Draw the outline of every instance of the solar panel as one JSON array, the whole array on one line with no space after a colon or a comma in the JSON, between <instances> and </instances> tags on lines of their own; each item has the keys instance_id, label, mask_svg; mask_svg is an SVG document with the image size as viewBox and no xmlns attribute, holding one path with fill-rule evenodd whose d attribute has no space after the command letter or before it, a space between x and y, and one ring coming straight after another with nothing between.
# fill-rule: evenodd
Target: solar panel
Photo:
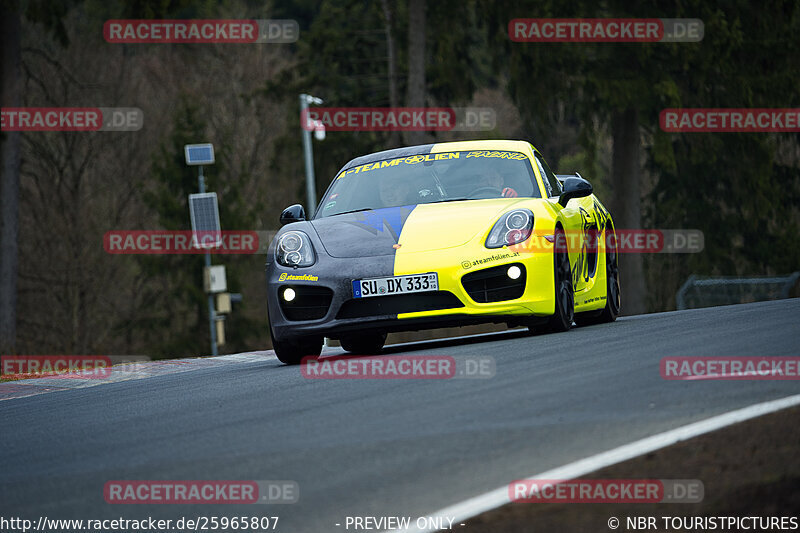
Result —
<instances>
[{"instance_id":1,"label":"solar panel","mask_svg":"<svg viewBox=\"0 0 800 533\"><path fill-rule=\"evenodd\" d=\"M212 248L219 247L222 243L219 215L217 193L196 193L189 195L189 202L191 223L193 232L192 237L193 246L197 248Z\"/></svg>"},{"instance_id":2,"label":"solar panel","mask_svg":"<svg viewBox=\"0 0 800 533\"><path fill-rule=\"evenodd\" d=\"M215 163L213 144L207 143L209 144L202 144L184 145L186 163L188 165L207 165Z\"/></svg>"}]
</instances>

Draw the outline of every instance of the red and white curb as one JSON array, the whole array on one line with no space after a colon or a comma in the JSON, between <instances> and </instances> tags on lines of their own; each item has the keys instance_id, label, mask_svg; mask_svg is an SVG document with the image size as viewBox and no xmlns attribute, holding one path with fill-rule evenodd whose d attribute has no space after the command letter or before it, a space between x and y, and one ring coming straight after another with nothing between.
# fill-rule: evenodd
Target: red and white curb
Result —
<instances>
[{"instance_id":1,"label":"red and white curb","mask_svg":"<svg viewBox=\"0 0 800 533\"><path fill-rule=\"evenodd\" d=\"M206 357L126 363L112 366L108 376L101 379L83 377L68 374L64 375L15 380L0 383L0 401L38 395L58 391L85 388L126 381L139 380L159 376L217 367L232 364L262 362L267 358L274 357L274 352L270 350L211 357Z\"/></svg>"}]
</instances>

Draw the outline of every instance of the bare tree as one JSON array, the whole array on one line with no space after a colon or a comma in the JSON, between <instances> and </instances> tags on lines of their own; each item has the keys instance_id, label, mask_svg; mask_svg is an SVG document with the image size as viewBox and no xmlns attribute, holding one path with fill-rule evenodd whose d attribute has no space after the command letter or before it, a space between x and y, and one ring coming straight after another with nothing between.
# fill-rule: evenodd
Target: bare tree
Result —
<instances>
[{"instance_id":1,"label":"bare tree","mask_svg":"<svg viewBox=\"0 0 800 533\"><path fill-rule=\"evenodd\" d=\"M389 0L381 0L382 11L384 15L385 33L387 48L389 94L390 106L393 108L399 107L397 83L396 55L393 31L393 12ZM399 145L400 137L397 131L390 134L390 144L394 146Z\"/></svg>"},{"instance_id":2,"label":"bare tree","mask_svg":"<svg viewBox=\"0 0 800 533\"><path fill-rule=\"evenodd\" d=\"M7 353L15 351L16 343L16 316L17 294L19 211L18 206L21 132L3 132L0 142L0 157L2 157L2 176L0 176L0 351ZM1 107L19 107L21 102L20 79L21 45L20 14L13 2L0 2L0 21L2 49L1 69L2 73L2 92L0 99Z\"/></svg>"},{"instance_id":3,"label":"bare tree","mask_svg":"<svg viewBox=\"0 0 800 533\"><path fill-rule=\"evenodd\" d=\"M613 189L612 207L611 211L615 220L616 229L628 230L641 228L641 171L640 132L638 114L636 108L629 108L622 111L614 111L611 123L613 143L612 168L611 177ZM628 314L640 314L646 312L644 276L642 255L635 253L620 254L620 274L625 290L621 293L623 313Z\"/></svg>"},{"instance_id":4,"label":"bare tree","mask_svg":"<svg viewBox=\"0 0 800 533\"><path fill-rule=\"evenodd\" d=\"M241 195L264 207L254 227L223 227L233 230L273 229L277 224L274 214L292 201L296 186L283 169L271 168L274 140L286 131L282 103L263 97L263 83L292 65L281 48L266 46L206 46L187 50L169 47L140 48L134 54L122 46L97 46L97 37L82 37L81 15L75 10L65 20L70 39L69 50L56 46L47 30L23 21L21 105L56 107L140 107L144 114L144 127L136 132L32 132L22 135L20 179L18 349L31 353L154 353L180 336L208 330L189 310L169 301L170 279L153 275L135 256L107 254L103 247L103 235L110 230L162 229L155 214L142 197L153 183L151 163L174 127L175 104L184 95L205 112L206 131L197 131L198 139L214 141L225 164L209 169L207 176L221 196L234 184ZM266 311L263 299L248 297L263 292L263 255L225 257L220 260L240 273L242 292L248 296L231 321L263 321ZM249 344L267 346L268 334L265 327Z\"/></svg>"},{"instance_id":5,"label":"bare tree","mask_svg":"<svg viewBox=\"0 0 800 533\"><path fill-rule=\"evenodd\" d=\"M408 9L408 78L406 104L409 107L424 107L426 103L426 77L425 73L426 61L426 0L409 0ZM421 131L410 131L405 133L405 139L408 144L421 144L425 142L425 133Z\"/></svg>"}]
</instances>

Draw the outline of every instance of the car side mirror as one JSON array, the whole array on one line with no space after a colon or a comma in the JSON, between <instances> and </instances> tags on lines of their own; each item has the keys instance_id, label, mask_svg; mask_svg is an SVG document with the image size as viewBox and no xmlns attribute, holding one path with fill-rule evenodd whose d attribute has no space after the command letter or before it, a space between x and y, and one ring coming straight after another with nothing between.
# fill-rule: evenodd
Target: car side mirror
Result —
<instances>
[{"instance_id":1,"label":"car side mirror","mask_svg":"<svg viewBox=\"0 0 800 533\"><path fill-rule=\"evenodd\" d=\"M570 199L589 196L593 191L592 185L586 180L580 177L566 177L562 183L562 192L559 198L559 204L565 208Z\"/></svg>"},{"instance_id":2,"label":"car side mirror","mask_svg":"<svg viewBox=\"0 0 800 533\"><path fill-rule=\"evenodd\" d=\"M301 204L294 204L283 211L280 216L280 223L283 225L306 220L305 210Z\"/></svg>"}]
</instances>

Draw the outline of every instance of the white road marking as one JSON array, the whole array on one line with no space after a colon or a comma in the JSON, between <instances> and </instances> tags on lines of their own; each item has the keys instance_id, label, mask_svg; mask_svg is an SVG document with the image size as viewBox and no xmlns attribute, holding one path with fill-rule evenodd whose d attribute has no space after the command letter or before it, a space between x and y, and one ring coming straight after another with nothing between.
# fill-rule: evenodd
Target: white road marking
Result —
<instances>
[{"instance_id":1,"label":"white road marking","mask_svg":"<svg viewBox=\"0 0 800 533\"><path fill-rule=\"evenodd\" d=\"M684 440L692 438L748 420L784 409L800 405L800 394L780 399L756 404L719 415L658 434L568 464L548 471L529 476L528 479L574 479L598 470L672 445ZM461 523L480 514L510 503L508 495L508 485L498 488L431 513L427 513L420 516L447 517L453 519L454 523ZM438 530L412 527L404 531L422 533L434 532Z\"/></svg>"}]
</instances>

